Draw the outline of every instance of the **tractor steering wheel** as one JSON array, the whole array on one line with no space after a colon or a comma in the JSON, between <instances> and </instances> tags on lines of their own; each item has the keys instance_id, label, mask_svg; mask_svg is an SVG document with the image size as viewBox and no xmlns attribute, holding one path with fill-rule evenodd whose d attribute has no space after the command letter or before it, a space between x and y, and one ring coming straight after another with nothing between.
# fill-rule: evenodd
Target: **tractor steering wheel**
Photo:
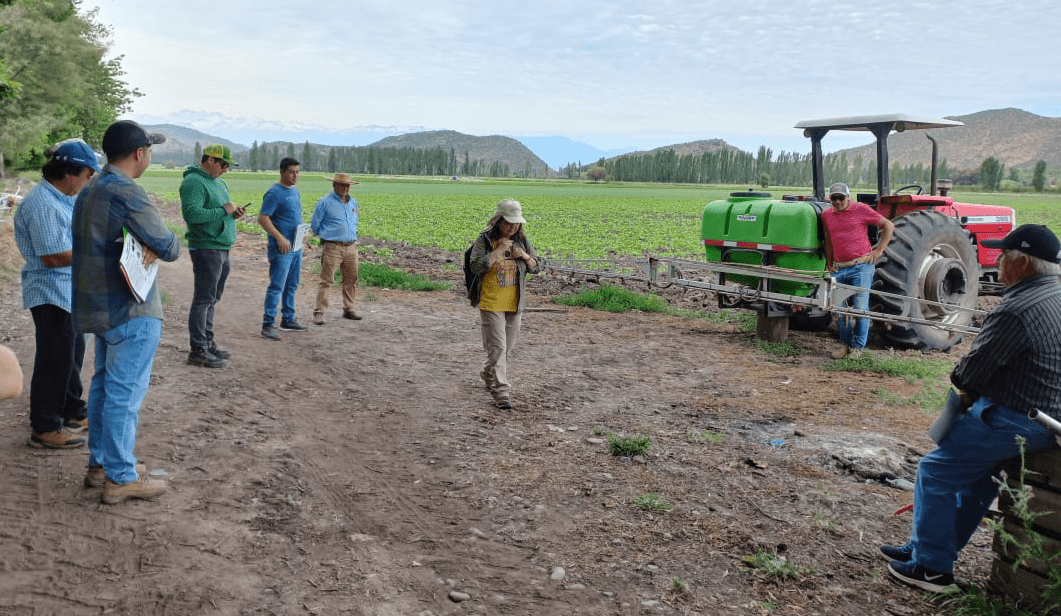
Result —
<instances>
[{"instance_id":1,"label":"tractor steering wheel","mask_svg":"<svg viewBox=\"0 0 1061 616\"><path fill-rule=\"evenodd\" d=\"M911 184L899 188L894 191L893 190L893 194L898 194L907 189L912 189L916 188L916 195L922 195L924 191L923 186L915 184Z\"/></svg>"}]
</instances>

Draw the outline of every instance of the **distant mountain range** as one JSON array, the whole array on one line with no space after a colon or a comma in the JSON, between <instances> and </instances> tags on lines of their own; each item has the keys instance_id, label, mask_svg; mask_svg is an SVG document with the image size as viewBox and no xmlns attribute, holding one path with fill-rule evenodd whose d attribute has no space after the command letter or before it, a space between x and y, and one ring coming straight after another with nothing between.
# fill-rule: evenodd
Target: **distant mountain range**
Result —
<instances>
[{"instance_id":1,"label":"distant mountain range","mask_svg":"<svg viewBox=\"0 0 1061 616\"><path fill-rule=\"evenodd\" d=\"M1008 168L1030 169L1040 160L1046 161L1048 167L1055 171L1061 166L1061 119L1039 116L1019 109L1009 108L946 118L962 122L965 126L942 129L893 133L888 140L890 160L904 166L921 162L927 166L931 161L931 143L925 136L930 135L938 142L938 156L941 161L946 158L949 168L957 170L976 170L986 158L995 157ZM875 145L869 145L845 150L850 161L856 154L862 154L865 160L876 158Z\"/></svg>"},{"instance_id":2,"label":"distant mountain range","mask_svg":"<svg viewBox=\"0 0 1061 616\"><path fill-rule=\"evenodd\" d=\"M481 137L450 131L412 131L396 127L362 127L342 132L319 132L325 129L296 125L270 126L268 131L247 125L236 128L221 124L221 119L213 117L217 123L211 130L228 135L238 134L283 135L286 139L259 139L258 143L293 144L300 155L304 143L309 142L318 153L336 145L371 145L385 147L452 148L461 162L466 151L471 159L504 162L515 172L527 165L540 172L548 167L555 171L569 163L589 165L603 158L613 158L632 150L604 150L560 136L515 138L497 135ZM1016 109L1000 109L949 118L965 123L963 127L891 134L889 138L890 161L902 165L931 162L931 144L925 137L926 132L938 140L940 160L946 159L951 170L976 170L985 158L994 156L1008 168L1028 169L1043 159L1053 173L1061 167L1061 118L1047 118ZM149 130L167 135L168 141L155 147L153 160L160 163L171 161L179 165L192 164L196 144L224 143L236 153L247 151L250 146L187 127L173 124L144 124ZM738 149L721 139L705 139L655 148L651 151L671 149L680 154L697 154L725 148ZM868 145L841 150L851 161L859 153L867 161L875 157L875 147L867 137ZM190 117L200 127L204 120Z\"/></svg>"}]
</instances>

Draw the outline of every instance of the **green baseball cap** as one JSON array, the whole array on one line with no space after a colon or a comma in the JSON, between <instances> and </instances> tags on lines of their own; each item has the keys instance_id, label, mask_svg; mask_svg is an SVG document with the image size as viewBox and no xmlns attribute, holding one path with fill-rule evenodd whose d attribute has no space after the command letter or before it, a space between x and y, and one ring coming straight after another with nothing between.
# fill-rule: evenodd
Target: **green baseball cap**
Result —
<instances>
[{"instance_id":1,"label":"green baseball cap","mask_svg":"<svg viewBox=\"0 0 1061 616\"><path fill-rule=\"evenodd\" d=\"M212 144L203 149L203 155L213 157L221 160L231 166L239 166L232 157L231 151L228 147L221 144Z\"/></svg>"}]
</instances>

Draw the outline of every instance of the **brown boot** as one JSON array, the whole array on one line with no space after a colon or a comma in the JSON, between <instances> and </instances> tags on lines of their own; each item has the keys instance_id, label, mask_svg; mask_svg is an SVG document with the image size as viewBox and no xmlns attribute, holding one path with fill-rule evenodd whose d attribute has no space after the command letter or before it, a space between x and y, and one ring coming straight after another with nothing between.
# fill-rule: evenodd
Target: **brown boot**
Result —
<instances>
[{"instance_id":1,"label":"brown boot","mask_svg":"<svg viewBox=\"0 0 1061 616\"><path fill-rule=\"evenodd\" d=\"M343 311L343 318L353 320L360 320L363 318L353 310L349 309Z\"/></svg>"},{"instance_id":2,"label":"brown boot","mask_svg":"<svg viewBox=\"0 0 1061 616\"><path fill-rule=\"evenodd\" d=\"M849 354L850 348L845 345L832 352L831 357L835 360L839 360L844 358Z\"/></svg>"},{"instance_id":3,"label":"brown boot","mask_svg":"<svg viewBox=\"0 0 1061 616\"><path fill-rule=\"evenodd\" d=\"M118 504L130 498L139 499L153 499L166 491L167 485L164 480L156 479L150 479L141 475L134 481L124 484L119 484L109 480L105 482L102 498L102 502L106 504Z\"/></svg>"},{"instance_id":4,"label":"brown boot","mask_svg":"<svg viewBox=\"0 0 1061 616\"><path fill-rule=\"evenodd\" d=\"M84 488L94 488L103 487L106 480L103 466L89 466L84 481ZM139 463L134 466L139 477L147 473L146 465Z\"/></svg>"},{"instance_id":5,"label":"brown boot","mask_svg":"<svg viewBox=\"0 0 1061 616\"><path fill-rule=\"evenodd\" d=\"M60 449L74 448L83 446L85 442L85 438L75 434L65 427L52 432L41 433L33 432L28 442L29 446L37 448Z\"/></svg>"}]
</instances>

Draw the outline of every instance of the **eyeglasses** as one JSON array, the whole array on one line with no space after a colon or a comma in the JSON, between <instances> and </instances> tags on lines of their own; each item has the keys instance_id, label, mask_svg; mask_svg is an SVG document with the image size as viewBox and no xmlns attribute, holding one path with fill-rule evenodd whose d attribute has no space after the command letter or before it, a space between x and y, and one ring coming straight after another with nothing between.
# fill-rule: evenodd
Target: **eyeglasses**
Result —
<instances>
[{"instance_id":1,"label":"eyeglasses","mask_svg":"<svg viewBox=\"0 0 1061 616\"><path fill-rule=\"evenodd\" d=\"M848 198L844 195L840 194L835 194L837 195L831 195L830 198L831 201L842 201Z\"/></svg>"}]
</instances>

